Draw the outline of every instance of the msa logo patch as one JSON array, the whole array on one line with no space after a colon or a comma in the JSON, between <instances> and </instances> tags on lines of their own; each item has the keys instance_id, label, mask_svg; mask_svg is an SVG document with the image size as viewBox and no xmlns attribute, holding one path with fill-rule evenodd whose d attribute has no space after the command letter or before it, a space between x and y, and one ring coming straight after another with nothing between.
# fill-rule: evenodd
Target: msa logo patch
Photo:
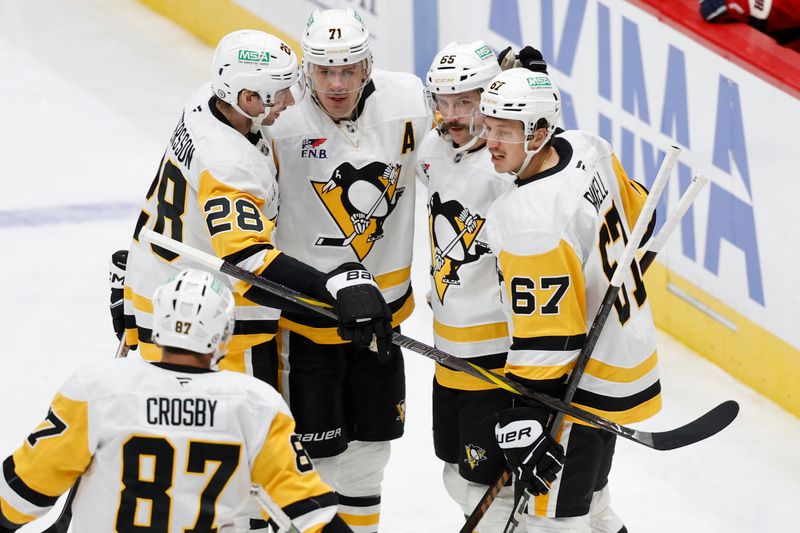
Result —
<instances>
[{"instance_id":1,"label":"msa logo patch","mask_svg":"<svg viewBox=\"0 0 800 533\"><path fill-rule=\"evenodd\" d=\"M536 76L527 78L527 81L530 87L551 87L552 85L550 81L549 77L543 76Z\"/></svg>"},{"instance_id":2,"label":"msa logo patch","mask_svg":"<svg viewBox=\"0 0 800 533\"><path fill-rule=\"evenodd\" d=\"M240 50L238 54L238 59L240 63L244 63L267 64L270 62L270 54L268 51L260 52L253 50Z\"/></svg>"},{"instance_id":3,"label":"msa logo patch","mask_svg":"<svg viewBox=\"0 0 800 533\"><path fill-rule=\"evenodd\" d=\"M465 461L467 462L470 467L470 469L474 469L479 463L487 459L485 450L477 446L470 444L466 444L465 447L466 457Z\"/></svg>"},{"instance_id":4,"label":"msa logo patch","mask_svg":"<svg viewBox=\"0 0 800 533\"><path fill-rule=\"evenodd\" d=\"M320 147L327 141L327 138L312 138L308 139L303 139L301 145L301 158L327 159L327 154L325 149Z\"/></svg>"},{"instance_id":5,"label":"msa logo patch","mask_svg":"<svg viewBox=\"0 0 800 533\"><path fill-rule=\"evenodd\" d=\"M485 45L475 50L476 55L481 59L482 59L488 56L492 55L492 50L487 46Z\"/></svg>"}]
</instances>

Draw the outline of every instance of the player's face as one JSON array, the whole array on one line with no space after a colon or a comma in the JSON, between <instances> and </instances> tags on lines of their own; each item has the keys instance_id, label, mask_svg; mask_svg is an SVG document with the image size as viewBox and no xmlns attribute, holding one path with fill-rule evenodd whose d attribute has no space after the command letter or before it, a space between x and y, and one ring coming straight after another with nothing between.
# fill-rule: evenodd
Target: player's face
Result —
<instances>
[{"instance_id":1,"label":"player's face","mask_svg":"<svg viewBox=\"0 0 800 533\"><path fill-rule=\"evenodd\" d=\"M438 94L434 96L435 111L438 112L441 122L441 128L449 134L456 145L460 146L470 141L473 137L469 130L470 118L480 103L480 90L474 90L453 94Z\"/></svg>"},{"instance_id":2,"label":"player's face","mask_svg":"<svg viewBox=\"0 0 800 533\"><path fill-rule=\"evenodd\" d=\"M310 75L313 89L318 101L332 118L347 118L355 108L362 89L366 81L366 70L363 62L354 65L336 66L324 66L314 65Z\"/></svg>"},{"instance_id":3,"label":"player's face","mask_svg":"<svg viewBox=\"0 0 800 533\"><path fill-rule=\"evenodd\" d=\"M481 136L486 138L487 148L491 154L491 160L496 172L502 173L516 171L523 163L526 155L525 150L525 138L524 127L521 121L494 118L490 117L483 117L483 132Z\"/></svg>"}]
</instances>

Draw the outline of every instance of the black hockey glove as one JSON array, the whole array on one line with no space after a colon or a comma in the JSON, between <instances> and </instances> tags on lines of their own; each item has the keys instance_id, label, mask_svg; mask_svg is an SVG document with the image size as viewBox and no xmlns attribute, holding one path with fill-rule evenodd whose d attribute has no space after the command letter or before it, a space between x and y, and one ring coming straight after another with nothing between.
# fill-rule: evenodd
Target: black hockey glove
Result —
<instances>
[{"instance_id":1,"label":"black hockey glove","mask_svg":"<svg viewBox=\"0 0 800 533\"><path fill-rule=\"evenodd\" d=\"M540 51L530 46L526 46L521 49L517 55L517 59L521 67L533 71L547 74L547 65Z\"/></svg>"},{"instance_id":2,"label":"black hockey glove","mask_svg":"<svg viewBox=\"0 0 800 533\"><path fill-rule=\"evenodd\" d=\"M371 274L361 264L353 262L343 264L323 277L319 282L335 300L335 309L338 319L338 334L344 340L351 341L360 346L369 347L374 335L377 345L377 355L379 360L386 361L390 358L389 348L392 332L391 322L392 314Z\"/></svg>"},{"instance_id":3,"label":"black hockey glove","mask_svg":"<svg viewBox=\"0 0 800 533\"><path fill-rule=\"evenodd\" d=\"M124 288L125 274L128 252L127 250L118 250L112 254L109 266L110 300L110 309L113 327L118 340L121 340L125 330L123 298Z\"/></svg>"},{"instance_id":4,"label":"black hockey glove","mask_svg":"<svg viewBox=\"0 0 800 533\"><path fill-rule=\"evenodd\" d=\"M498 62L503 70L507 70L513 68L525 68L535 72L539 72L547 74L547 65L540 51L532 46L526 46L519 51L516 55L510 45L498 54Z\"/></svg>"},{"instance_id":5,"label":"black hockey glove","mask_svg":"<svg viewBox=\"0 0 800 533\"><path fill-rule=\"evenodd\" d=\"M503 410L497 414L498 422L495 428L496 439L506 458L508 465L517 478L517 483L534 495L547 494L550 489L550 483L555 481L557 473L562 469L564 460L564 451L562 446L554 441L543 427L539 420L543 414L542 410L529 407L519 407Z\"/></svg>"}]
</instances>

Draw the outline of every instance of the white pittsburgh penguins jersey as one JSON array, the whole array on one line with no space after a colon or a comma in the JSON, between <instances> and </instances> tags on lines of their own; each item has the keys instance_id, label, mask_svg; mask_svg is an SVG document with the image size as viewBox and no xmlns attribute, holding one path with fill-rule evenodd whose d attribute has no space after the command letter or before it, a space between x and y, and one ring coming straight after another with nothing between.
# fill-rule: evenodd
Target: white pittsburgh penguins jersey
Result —
<instances>
[{"instance_id":1,"label":"white pittsburgh penguins jersey","mask_svg":"<svg viewBox=\"0 0 800 533\"><path fill-rule=\"evenodd\" d=\"M80 482L73 505L72 530L77 532L144 531L180 532L189 531L229 531L234 518L243 512L252 484L260 484L280 507L284 508L302 532L318 532L334 517L337 501L330 488L322 482L294 431L295 423L284 401L273 388L247 375L142 361L137 358L113 360L80 369L65 383L55 397L45 419L5 461L0 483L0 525L20 525L44 514L80 475Z\"/></svg>"},{"instance_id":2,"label":"white pittsburgh penguins jersey","mask_svg":"<svg viewBox=\"0 0 800 533\"><path fill-rule=\"evenodd\" d=\"M556 167L524 180L517 180L518 186L497 200L490 210L487 225L490 245L497 258L502 277L504 305L508 318L512 340L505 371L526 380L558 380L571 370L606 291L611 277L646 197L645 189L628 178L608 143L599 137L581 131L568 131L557 135L553 142L561 160ZM581 379L573 403L621 423L629 423L647 419L660 410L661 401L654 326L649 303L637 262L634 261Z\"/></svg>"},{"instance_id":3,"label":"white pittsburgh penguins jersey","mask_svg":"<svg viewBox=\"0 0 800 533\"><path fill-rule=\"evenodd\" d=\"M437 131L431 130L424 138L419 149L417 172L422 182L427 184L429 231L431 251L431 305L433 312L435 346L458 357L470 358L505 353L509 346L508 330L501 302L494 259L486 242L484 226L489 208L496 198L514 187L512 176L495 172L486 146L468 151L456 152L448 141L443 140ZM453 388L481 389L494 388L482 381L437 365L436 376L440 384ZM492 368L502 372L504 356Z\"/></svg>"},{"instance_id":4,"label":"white pittsburgh penguins jersey","mask_svg":"<svg viewBox=\"0 0 800 533\"><path fill-rule=\"evenodd\" d=\"M297 105L287 109L270 129L277 162L281 204L276 233L276 245L286 253L326 273L346 262L359 261L372 273L394 315L395 326L413 311L410 284L410 271L413 240L416 146L432 123L423 96L422 84L418 78L409 74L373 70L371 80L364 88L357 109L358 115L355 121L334 122L309 95ZM281 324L319 343L341 343L332 322L284 313Z\"/></svg>"},{"instance_id":5,"label":"white pittsburgh penguins jersey","mask_svg":"<svg viewBox=\"0 0 800 533\"><path fill-rule=\"evenodd\" d=\"M181 260L176 254L138 239L139 228L146 226L195 248L227 260L260 274L279 253L270 242L277 210L277 187L274 177L274 164L268 143L258 135L246 137L235 130L210 102L213 93L210 84L201 89L185 106L150 189L136 228L127 263L125 286L125 308L128 345L139 344L146 359L157 360L161 353L150 341L152 326L152 296L156 288L183 268L196 265ZM267 341L276 333L279 311L250 302L241 295L251 286L237 281L234 288L236 328L223 367L243 370L242 353L250 346Z\"/></svg>"}]
</instances>

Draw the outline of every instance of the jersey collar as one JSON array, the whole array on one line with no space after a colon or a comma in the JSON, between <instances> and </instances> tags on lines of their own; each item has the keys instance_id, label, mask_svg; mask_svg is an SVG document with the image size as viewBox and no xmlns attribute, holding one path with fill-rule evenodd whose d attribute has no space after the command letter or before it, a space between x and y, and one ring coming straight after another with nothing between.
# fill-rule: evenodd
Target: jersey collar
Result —
<instances>
[{"instance_id":1,"label":"jersey collar","mask_svg":"<svg viewBox=\"0 0 800 533\"><path fill-rule=\"evenodd\" d=\"M213 116L218 120L229 127L235 129L226 117L219 110L215 105L218 98L216 95L212 95L208 103L209 109ZM260 131L256 133L248 132L246 136L249 142L255 146L262 137Z\"/></svg>"},{"instance_id":2,"label":"jersey collar","mask_svg":"<svg viewBox=\"0 0 800 533\"><path fill-rule=\"evenodd\" d=\"M197 374L214 372L215 371L208 368L202 368L190 366L181 365L169 363L157 362L151 363L151 364L160 368L171 371L185 373L192 373Z\"/></svg>"}]
</instances>

